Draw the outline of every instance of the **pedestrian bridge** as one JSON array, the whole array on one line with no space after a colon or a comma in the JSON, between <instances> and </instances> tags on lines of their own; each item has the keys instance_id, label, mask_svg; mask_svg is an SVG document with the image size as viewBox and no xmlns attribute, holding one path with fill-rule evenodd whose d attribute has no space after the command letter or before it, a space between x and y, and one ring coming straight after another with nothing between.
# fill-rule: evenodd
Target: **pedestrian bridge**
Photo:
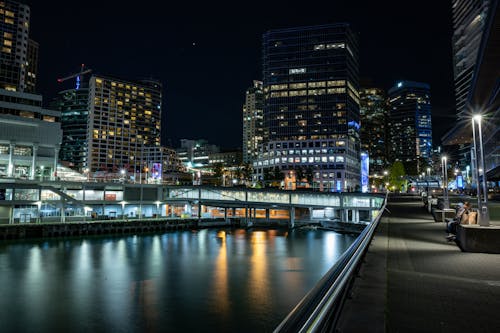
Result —
<instances>
[{"instance_id":1,"label":"pedestrian bridge","mask_svg":"<svg viewBox=\"0 0 500 333\"><path fill-rule=\"evenodd\" d=\"M287 219L292 227L296 219L308 220L330 219L346 222L369 222L378 214L385 200L385 194L346 193L305 191L287 191L271 189L252 189L236 187L170 186L158 184L131 184L76 182L47 182L20 181L0 184L2 195L0 199L0 223L17 223L37 221L43 217L43 221L60 222L79 221L99 217L103 219L138 218L223 218L227 220L231 218L256 219Z\"/></svg>"}]
</instances>

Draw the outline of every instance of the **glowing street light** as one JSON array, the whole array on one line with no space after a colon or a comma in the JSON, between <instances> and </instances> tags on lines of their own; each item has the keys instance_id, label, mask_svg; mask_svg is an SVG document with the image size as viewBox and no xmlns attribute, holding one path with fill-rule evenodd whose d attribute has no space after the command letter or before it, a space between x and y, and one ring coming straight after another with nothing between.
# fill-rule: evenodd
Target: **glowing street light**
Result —
<instances>
[{"instance_id":1,"label":"glowing street light","mask_svg":"<svg viewBox=\"0 0 500 333\"><path fill-rule=\"evenodd\" d=\"M427 169L427 176L430 177L430 172L431 170L429 166Z\"/></svg>"},{"instance_id":2,"label":"glowing street light","mask_svg":"<svg viewBox=\"0 0 500 333\"><path fill-rule=\"evenodd\" d=\"M482 138L482 129L481 124L482 116L479 114L475 114L472 119L473 136L476 166L476 177L478 205L479 214L478 219L479 225L484 226L489 226L489 214L487 205L488 201L487 183L484 156L484 148ZM478 157L475 133L475 128L474 124L476 121L478 125L478 129L480 156L480 160L481 166L479 167ZM482 169L483 193L483 201L481 202L480 192L479 169Z\"/></svg>"},{"instance_id":3,"label":"glowing street light","mask_svg":"<svg viewBox=\"0 0 500 333\"><path fill-rule=\"evenodd\" d=\"M447 209L449 208L448 188L447 169L447 157L443 155L442 159L443 177L443 181L444 185L443 192L444 208Z\"/></svg>"}]
</instances>

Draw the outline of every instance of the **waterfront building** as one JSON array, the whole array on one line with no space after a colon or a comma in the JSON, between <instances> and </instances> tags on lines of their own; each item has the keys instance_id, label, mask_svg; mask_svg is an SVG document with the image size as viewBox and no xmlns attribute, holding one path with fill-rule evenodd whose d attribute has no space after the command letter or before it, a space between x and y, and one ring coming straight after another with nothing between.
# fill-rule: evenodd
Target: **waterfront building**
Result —
<instances>
[{"instance_id":1,"label":"waterfront building","mask_svg":"<svg viewBox=\"0 0 500 333\"><path fill-rule=\"evenodd\" d=\"M94 75L90 78L89 89L87 131L87 148L84 166L90 172L100 171L111 172L117 172L123 168L127 169L132 166L136 170L143 167L140 158L143 154L143 150L147 147L160 147L160 133L162 98L161 86L159 82L150 80L132 81L99 75Z\"/></svg>"},{"instance_id":2,"label":"waterfront building","mask_svg":"<svg viewBox=\"0 0 500 333\"><path fill-rule=\"evenodd\" d=\"M245 96L245 103L243 107L243 163L251 163L258 157L259 147L262 143L264 135L264 129L263 110L264 102L263 85L262 81L253 80L253 86L247 89Z\"/></svg>"},{"instance_id":3,"label":"waterfront building","mask_svg":"<svg viewBox=\"0 0 500 333\"><path fill-rule=\"evenodd\" d=\"M142 164L137 170L142 170L146 172L142 175L138 175L140 177L144 176L144 179L148 182L156 182L173 181L179 177L179 173L185 171L184 167L176 152L173 148L154 146L147 147L144 147L141 158ZM124 173L127 175L135 173L131 165L128 169L124 169ZM139 177L135 174L135 178Z\"/></svg>"},{"instance_id":4,"label":"waterfront building","mask_svg":"<svg viewBox=\"0 0 500 333\"><path fill-rule=\"evenodd\" d=\"M49 178L53 179L57 177L58 156L62 135L61 127L59 122L60 112L42 108L42 96L10 90L0 89L0 176L5 177L35 179Z\"/></svg>"},{"instance_id":5,"label":"waterfront building","mask_svg":"<svg viewBox=\"0 0 500 333\"><path fill-rule=\"evenodd\" d=\"M367 153L369 158L369 168L370 174L382 174L387 165L387 118L388 108L385 93L381 88L362 88L360 91L360 106L361 128L360 132L361 142L361 150Z\"/></svg>"},{"instance_id":6,"label":"waterfront building","mask_svg":"<svg viewBox=\"0 0 500 333\"><path fill-rule=\"evenodd\" d=\"M194 140L192 139L181 139L181 147L176 149L179 158L184 165L189 168L201 168L205 167L209 165L210 155L216 153L220 153L220 149L217 145L209 144L207 140L203 139Z\"/></svg>"},{"instance_id":7,"label":"waterfront building","mask_svg":"<svg viewBox=\"0 0 500 333\"><path fill-rule=\"evenodd\" d=\"M498 68L500 68L500 56L497 45L500 41L500 17L498 11L498 0L469 1L461 0L454 0L452 4L453 14L453 47L455 87L457 120L455 125L441 138L447 154L453 153L458 161L461 170L472 170L472 174L475 174L474 152L472 142L472 116L478 114L482 114L482 136L484 148L485 169L489 180L496 179L488 176L497 174L496 180L500 180L498 176L500 161L500 95L498 91Z\"/></svg>"},{"instance_id":8,"label":"waterfront building","mask_svg":"<svg viewBox=\"0 0 500 333\"><path fill-rule=\"evenodd\" d=\"M273 30L266 32L263 37L263 86L265 98L264 107L264 118L265 136L259 158L253 164L255 176L262 180L269 169L278 170L284 175L309 170L313 172L312 185L320 190L339 191L355 190L360 187L359 102L358 43L355 35L347 23L323 25Z\"/></svg>"},{"instance_id":9,"label":"waterfront building","mask_svg":"<svg viewBox=\"0 0 500 333\"><path fill-rule=\"evenodd\" d=\"M219 164L228 167L240 166L242 163L242 154L241 150L229 150L225 151L217 152L209 154L209 165L212 166Z\"/></svg>"},{"instance_id":10,"label":"waterfront building","mask_svg":"<svg viewBox=\"0 0 500 333\"><path fill-rule=\"evenodd\" d=\"M421 169L430 162L432 153L432 126L431 113L430 86L424 83L409 81L400 81L388 91L389 103L390 143L389 155L391 163L398 160L403 162L407 173L411 175L417 175L421 173Z\"/></svg>"},{"instance_id":11,"label":"waterfront building","mask_svg":"<svg viewBox=\"0 0 500 333\"><path fill-rule=\"evenodd\" d=\"M38 49L38 44L29 38L30 18L30 6L9 0L0 1L0 89L31 93L35 92L37 73Z\"/></svg>"}]
</instances>

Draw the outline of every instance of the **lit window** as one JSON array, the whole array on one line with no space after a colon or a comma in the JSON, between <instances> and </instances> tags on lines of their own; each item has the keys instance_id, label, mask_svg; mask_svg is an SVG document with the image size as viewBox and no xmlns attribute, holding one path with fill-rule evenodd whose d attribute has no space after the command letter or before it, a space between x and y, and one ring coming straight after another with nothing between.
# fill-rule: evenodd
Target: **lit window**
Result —
<instances>
[{"instance_id":1,"label":"lit window","mask_svg":"<svg viewBox=\"0 0 500 333\"><path fill-rule=\"evenodd\" d=\"M306 73L306 68L296 68L292 69L289 69L289 74L299 74Z\"/></svg>"}]
</instances>

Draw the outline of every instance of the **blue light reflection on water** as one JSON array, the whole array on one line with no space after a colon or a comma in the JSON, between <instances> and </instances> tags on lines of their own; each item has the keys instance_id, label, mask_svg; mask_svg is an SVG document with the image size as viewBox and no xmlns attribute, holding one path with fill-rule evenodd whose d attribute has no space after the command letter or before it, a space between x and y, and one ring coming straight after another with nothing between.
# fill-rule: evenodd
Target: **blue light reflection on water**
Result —
<instances>
[{"instance_id":1,"label":"blue light reflection on water","mask_svg":"<svg viewBox=\"0 0 500 333\"><path fill-rule=\"evenodd\" d=\"M313 286L352 242L355 236L316 230L275 230L213 229L196 231L183 231L154 235L114 237L98 237L38 242L14 242L0 244L0 303L2 332L17 332L100 331L127 332L149 331L244 332L271 331Z\"/></svg>"}]
</instances>

